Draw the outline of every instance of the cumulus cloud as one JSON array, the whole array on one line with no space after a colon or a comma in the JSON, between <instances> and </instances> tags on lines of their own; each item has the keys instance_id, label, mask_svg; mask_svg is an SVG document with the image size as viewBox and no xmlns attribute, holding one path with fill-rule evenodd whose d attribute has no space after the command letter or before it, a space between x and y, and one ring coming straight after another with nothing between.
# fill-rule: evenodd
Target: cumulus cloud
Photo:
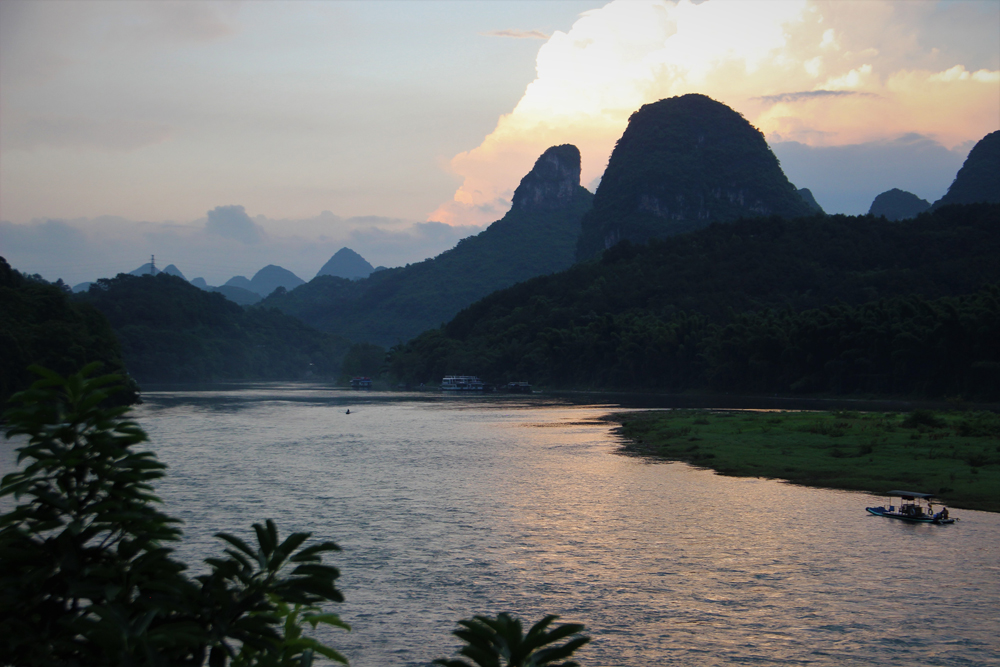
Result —
<instances>
[{"instance_id":1,"label":"cumulus cloud","mask_svg":"<svg viewBox=\"0 0 1000 667\"><path fill-rule=\"evenodd\" d=\"M527 30L506 29L500 30L488 31L480 34L487 36L494 36L519 39L549 39L550 36L538 30Z\"/></svg>"},{"instance_id":2,"label":"cumulus cloud","mask_svg":"<svg viewBox=\"0 0 1000 667\"><path fill-rule=\"evenodd\" d=\"M221 237L236 240L246 244L252 244L259 243L264 237L263 231L247 214L243 206L236 205L220 206L208 212L205 228L207 232Z\"/></svg>"},{"instance_id":3,"label":"cumulus cloud","mask_svg":"<svg viewBox=\"0 0 1000 667\"><path fill-rule=\"evenodd\" d=\"M494 220L520 179L549 145L575 143L582 152L582 183L598 180L630 114L642 105L666 97L695 92L706 94L740 111L773 142L794 142L809 146L861 145L917 132L950 148L997 129L1000 112L1000 71L969 64L982 56L964 49L954 30L935 42L937 25L961 24L977 32L976 40L999 41L988 28L998 20L985 10L982 16L934 3L899 3L877 0L861 3L807 0L704 1L620 0L582 15L567 33L555 32L537 53L537 76L513 110L500 118L495 128L477 147L454 156L449 168L464 180L451 201L444 203L427 218L454 224Z\"/></svg>"}]
</instances>

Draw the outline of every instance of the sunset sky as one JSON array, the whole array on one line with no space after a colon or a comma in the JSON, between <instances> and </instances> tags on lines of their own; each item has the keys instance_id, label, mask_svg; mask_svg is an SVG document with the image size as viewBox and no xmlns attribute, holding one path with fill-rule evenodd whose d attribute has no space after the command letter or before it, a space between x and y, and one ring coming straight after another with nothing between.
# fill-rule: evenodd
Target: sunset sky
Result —
<instances>
[{"instance_id":1,"label":"sunset sky","mask_svg":"<svg viewBox=\"0 0 1000 667\"><path fill-rule=\"evenodd\" d=\"M332 253L346 244L376 264L392 266L431 257L505 214L515 185L547 146L577 144L583 155L583 184L594 190L630 114L647 102L684 93L701 92L732 106L763 131L793 184L810 188L827 212L864 213L877 193L896 186L933 201L944 193L974 142L1000 127L1000 2L847 0L538 2L25 2L0 0L0 251L16 268L73 283L134 269L156 253L158 266L174 263L190 278L202 276L215 285L275 262L309 280Z\"/></svg>"}]
</instances>

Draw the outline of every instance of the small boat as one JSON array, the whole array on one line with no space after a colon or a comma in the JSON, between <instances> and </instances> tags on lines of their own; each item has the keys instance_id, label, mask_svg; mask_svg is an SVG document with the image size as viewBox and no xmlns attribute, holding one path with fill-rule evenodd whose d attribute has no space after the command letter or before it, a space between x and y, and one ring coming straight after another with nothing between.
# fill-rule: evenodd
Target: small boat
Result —
<instances>
[{"instance_id":1,"label":"small boat","mask_svg":"<svg viewBox=\"0 0 1000 667\"><path fill-rule=\"evenodd\" d=\"M865 508L869 513L879 516L898 519L913 523L952 524L957 520L949 517L948 509L944 506L935 514L932 502L933 494L929 494L898 490L894 490L887 493L890 498L900 497L901 501L898 508L894 505Z\"/></svg>"},{"instance_id":2,"label":"small boat","mask_svg":"<svg viewBox=\"0 0 1000 667\"><path fill-rule=\"evenodd\" d=\"M352 389L372 389L372 381L370 377L364 376L357 376L352 378L350 382Z\"/></svg>"},{"instance_id":3,"label":"small boat","mask_svg":"<svg viewBox=\"0 0 1000 667\"><path fill-rule=\"evenodd\" d=\"M466 392L481 392L485 391L486 387L482 380L475 376L447 376L443 378L440 389L443 391Z\"/></svg>"}]
</instances>

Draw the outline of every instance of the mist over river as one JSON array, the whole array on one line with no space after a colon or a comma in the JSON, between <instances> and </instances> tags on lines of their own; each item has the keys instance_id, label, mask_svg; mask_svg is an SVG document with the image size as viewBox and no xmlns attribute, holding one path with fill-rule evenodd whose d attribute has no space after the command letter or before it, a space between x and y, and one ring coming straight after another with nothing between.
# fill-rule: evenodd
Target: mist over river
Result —
<instances>
[{"instance_id":1,"label":"mist over river","mask_svg":"<svg viewBox=\"0 0 1000 667\"><path fill-rule=\"evenodd\" d=\"M616 453L621 440L601 417L624 406L547 396L496 397L341 391L318 385L264 384L195 391L149 391L133 415L151 436L148 445L170 469L157 488L165 513L184 519L185 542L177 554L192 565L222 549L212 535L221 530L252 539L251 523L273 517L282 535L303 530L344 549L326 560L339 567L346 601L335 609L354 630L322 632L322 639L345 653L354 667L427 665L434 658L451 656L460 643L450 635L458 619L510 610L531 623L552 612L566 622L583 622L594 641L576 654L582 667L763 664L850 665L1000 665L1000 515L953 509L954 526L912 525L868 515L863 508L884 500L867 494L804 488L772 480L724 477L680 463L654 463ZM2 469L13 468L13 443L3 443Z\"/></svg>"}]
</instances>

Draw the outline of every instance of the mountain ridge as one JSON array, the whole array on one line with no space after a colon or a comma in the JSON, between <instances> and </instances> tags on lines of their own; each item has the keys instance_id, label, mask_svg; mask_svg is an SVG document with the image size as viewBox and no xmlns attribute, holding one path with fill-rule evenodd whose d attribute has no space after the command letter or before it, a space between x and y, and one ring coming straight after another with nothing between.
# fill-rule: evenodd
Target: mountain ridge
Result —
<instances>
[{"instance_id":1,"label":"mountain ridge","mask_svg":"<svg viewBox=\"0 0 1000 667\"><path fill-rule=\"evenodd\" d=\"M564 145L547 148L518 186L509 212L482 232L461 240L455 247L423 262L376 272L359 281L322 275L286 294L272 294L261 305L278 308L322 330L340 334L352 340L392 346L453 317L460 310L493 291L533 277L567 268L573 261L581 216L590 208L593 195L579 184L581 156L575 146Z\"/></svg>"}]
</instances>

